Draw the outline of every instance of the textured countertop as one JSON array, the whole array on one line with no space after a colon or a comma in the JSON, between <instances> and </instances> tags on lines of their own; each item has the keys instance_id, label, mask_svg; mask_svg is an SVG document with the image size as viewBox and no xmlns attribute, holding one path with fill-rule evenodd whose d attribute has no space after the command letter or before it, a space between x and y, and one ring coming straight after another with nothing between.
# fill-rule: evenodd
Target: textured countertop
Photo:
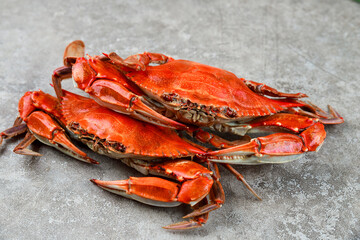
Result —
<instances>
[{"instance_id":1,"label":"textured countertop","mask_svg":"<svg viewBox=\"0 0 360 240\"><path fill-rule=\"evenodd\" d=\"M304 1L127 1L112 2L98 1L51 1L0 0L0 130L10 127L17 114L18 99L27 91L40 89L53 94L50 84L52 70L61 65L64 47L72 40L81 39L86 43L86 52L92 55L115 51L122 57L146 51L160 52L175 58L187 59L230 70L240 77L265 83L282 91L307 93L311 101L324 108L328 103L341 113L346 122L342 125L326 127L328 136L319 153L307 153L296 161L280 165L246 166L235 166L264 200L259 202L228 172L222 170L222 181L226 196L226 202L221 209L211 213L208 223L203 228L190 231L177 232L164 230L162 226L178 221L190 210L186 207L168 208L151 207L106 192L90 183L89 178L116 180L141 175L118 161L87 152L102 163L98 166L91 166L74 160L50 147L37 143L31 148L43 154L42 158L17 155L11 151L21 139L7 140L0 148L0 239L195 239L320 239L360 239L360 186L359 175L360 115L359 111L360 41L360 4L350 0ZM67 89L73 89L69 80L65 85Z\"/></svg>"}]
</instances>

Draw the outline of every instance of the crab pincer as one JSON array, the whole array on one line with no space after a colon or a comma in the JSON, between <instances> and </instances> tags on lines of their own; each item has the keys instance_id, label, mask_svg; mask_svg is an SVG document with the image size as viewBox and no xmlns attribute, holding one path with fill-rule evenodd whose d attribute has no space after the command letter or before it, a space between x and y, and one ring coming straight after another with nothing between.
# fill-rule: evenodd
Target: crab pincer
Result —
<instances>
[{"instance_id":1,"label":"crab pincer","mask_svg":"<svg viewBox=\"0 0 360 240\"><path fill-rule=\"evenodd\" d=\"M334 111L325 118L317 115L311 117L305 116L310 114L296 115L288 113L280 113L256 119L245 124L240 125L239 127L244 129L240 130L243 134L251 132L258 133L276 130L280 132L251 139L249 142L224 149L213 151L207 153L209 161L232 164L254 165L268 163L284 163L299 158L304 153L310 151L318 151L324 142L326 135L324 124L338 124L343 122L343 118Z\"/></svg>"},{"instance_id":2,"label":"crab pincer","mask_svg":"<svg viewBox=\"0 0 360 240\"><path fill-rule=\"evenodd\" d=\"M185 216L184 218L190 218L190 220L169 225L164 227L168 229L188 229L202 226L206 221L208 213L213 210L219 208L224 201L224 193L218 179L214 178L212 171L193 161L177 159L179 160L172 160L159 163L132 162L131 164L136 164L137 169L147 174L158 175L172 179L173 181L168 180L158 177L143 177L139 178L131 177L129 179L116 181L105 181L90 179L93 183L106 190L119 195L150 205L164 207L174 207L183 204L188 204L194 208L194 212ZM209 196L210 204L206 197Z\"/></svg>"},{"instance_id":3,"label":"crab pincer","mask_svg":"<svg viewBox=\"0 0 360 240\"><path fill-rule=\"evenodd\" d=\"M68 155L82 161L89 163L98 164L98 162L87 156L87 154L82 151L72 143L64 129L63 118L60 108L60 104L56 98L39 90L40 91L26 92L19 102L19 116L15 122L14 126L0 133L0 138L3 139L11 138L18 135L26 132L27 133L24 139L15 147L14 152L18 154L37 156L41 156L41 154L28 149L29 145L36 140L38 140L47 145L54 147ZM26 123L21 123L23 121Z\"/></svg>"}]
</instances>

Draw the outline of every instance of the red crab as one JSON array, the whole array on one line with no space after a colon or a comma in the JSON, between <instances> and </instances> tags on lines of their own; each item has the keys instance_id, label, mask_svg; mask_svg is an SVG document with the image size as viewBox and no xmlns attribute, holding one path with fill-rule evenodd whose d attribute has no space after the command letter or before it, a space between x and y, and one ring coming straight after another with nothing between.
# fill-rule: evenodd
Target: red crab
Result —
<instances>
[{"instance_id":1,"label":"red crab","mask_svg":"<svg viewBox=\"0 0 360 240\"><path fill-rule=\"evenodd\" d=\"M99 56L84 58L84 43L78 40L69 44L64 53L64 66L55 70L53 76L53 83L58 97L62 97L61 81L72 76L76 86L86 92L101 105L150 123L188 131L193 133L195 137L201 140L210 142L212 136L189 126L210 127L218 131L244 135L251 131L258 131L265 128L289 131L293 133L282 132L253 139L248 143L235 146L225 145L223 141L217 142L214 138L213 143L216 147L226 149L208 153L210 160L215 161L244 164L278 163L293 160L302 152L318 150L326 136L323 124L339 124L343 122L343 118L329 106L330 113L325 112L316 106L297 100L307 96L301 93L292 94L280 92L263 84L236 77L233 73L217 68L186 60L176 60L162 54L146 52L128 57L124 60L115 53L106 54ZM155 66L149 66L155 63L160 64Z\"/></svg>"},{"instance_id":2,"label":"red crab","mask_svg":"<svg viewBox=\"0 0 360 240\"><path fill-rule=\"evenodd\" d=\"M134 119L99 105L94 100L64 91L61 103L54 97L41 91L26 92L19 102L19 116L16 120L14 126L0 133L0 145L2 140L27 132L25 138L15 147L14 152L26 155L39 156L40 154L27 148L36 139L82 161L93 163L99 163L90 158L83 152L73 145L66 133L65 129L75 138L84 143L95 152L119 159L129 166L134 168L146 175L150 174L170 178L175 181L171 181L158 177L145 177L139 178L131 177L127 180L113 181L103 181L92 179L93 183L107 190L132 199L154 206L171 207L177 206L183 203L191 205L194 209L193 213L186 215L189 220L164 227L170 229L185 229L198 227L207 221L209 212L220 207L224 200L224 194L219 179L220 175L215 164L209 163L209 170L196 162L183 158L193 158L197 155L204 155L206 149L187 140L180 138L176 131L169 128L157 126Z\"/></svg>"}]
</instances>

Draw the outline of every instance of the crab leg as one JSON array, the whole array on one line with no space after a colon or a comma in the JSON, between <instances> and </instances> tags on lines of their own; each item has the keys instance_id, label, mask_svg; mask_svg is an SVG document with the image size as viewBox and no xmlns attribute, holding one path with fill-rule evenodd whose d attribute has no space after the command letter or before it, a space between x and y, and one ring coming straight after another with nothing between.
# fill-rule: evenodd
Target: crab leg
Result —
<instances>
[{"instance_id":1,"label":"crab leg","mask_svg":"<svg viewBox=\"0 0 360 240\"><path fill-rule=\"evenodd\" d=\"M69 139L66 135L65 132L61 126L47 114L41 111L35 111L30 114L26 119L26 124L22 124L8 129L0 133L0 143L3 138L8 139L23 133L28 129L31 131L26 134L24 139L13 149L15 153L24 155L41 156L41 154L33 151L27 148L31 143L37 139L42 142L46 144L54 147L58 149L66 154L71 156L77 159L85 162L98 164L98 162L90 158L83 152L76 147Z\"/></svg>"},{"instance_id":2,"label":"crab leg","mask_svg":"<svg viewBox=\"0 0 360 240\"><path fill-rule=\"evenodd\" d=\"M2 144L3 140L4 139L8 139L16 136L26 132L27 131L27 127L26 124L19 124L21 125L17 125L5 130L4 131L0 133L0 145Z\"/></svg>"},{"instance_id":3,"label":"crab leg","mask_svg":"<svg viewBox=\"0 0 360 240\"><path fill-rule=\"evenodd\" d=\"M310 103L303 103L306 104L302 107L297 109L289 109L289 113L280 113L268 116L258 118L247 123L234 126L229 126L230 132L243 136L248 133L261 132L268 130L272 131L276 128L280 129L286 129L296 133L298 133L304 130L317 122L324 124L340 124L344 122L344 121L340 114L335 111L331 106L328 106L330 114L316 106ZM310 109L310 111L303 110L302 108Z\"/></svg>"},{"instance_id":4,"label":"crab leg","mask_svg":"<svg viewBox=\"0 0 360 240\"><path fill-rule=\"evenodd\" d=\"M57 97L60 100L63 95L62 92L61 81L72 77L72 68L69 66L63 66L54 70L52 77L53 86Z\"/></svg>"},{"instance_id":5,"label":"crab leg","mask_svg":"<svg viewBox=\"0 0 360 240\"><path fill-rule=\"evenodd\" d=\"M208 143L217 148L223 149L224 148L228 148L240 145L246 143L250 142L251 138L249 138L251 137L246 135L242 137L242 139L234 141L229 141L222 138L218 136L202 130L203 129L197 129L192 133L195 138L204 143ZM242 182L245 186L254 196L260 200L262 200L261 199L246 181L244 177L232 167L228 164L224 163L223 166L227 169L234 175L235 175L238 180ZM219 179L220 175L218 170L217 165L211 162L208 162L210 166L208 167L214 172L212 173L217 173L215 179ZM198 156L199 159L203 158L202 156Z\"/></svg>"},{"instance_id":6,"label":"crab leg","mask_svg":"<svg viewBox=\"0 0 360 240\"><path fill-rule=\"evenodd\" d=\"M307 97L307 95L302 93L298 93L294 94L280 92L277 90L266 85L265 84L252 81L243 79L244 78L240 78L240 80L244 82L253 92L258 93L264 95L275 97L295 98L300 98Z\"/></svg>"},{"instance_id":7,"label":"crab leg","mask_svg":"<svg viewBox=\"0 0 360 240\"><path fill-rule=\"evenodd\" d=\"M140 71L145 71L147 66L151 63L156 63L161 65L174 60L174 59L163 54L155 53L145 52L142 54L138 54L130 56L124 60L114 52L113 52L108 55L108 56L112 61L113 63L121 68L127 67L128 68L134 69L137 71L142 70Z\"/></svg>"},{"instance_id":8,"label":"crab leg","mask_svg":"<svg viewBox=\"0 0 360 240\"><path fill-rule=\"evenodd\" d=\"M86 66L86 59L78 59L77 63L73 66L74 75L74 79L77 83L82 82L88 82L87 86L78 84L79 88L83 89L101 105L124 114L129 115L135 118L158 125L178 129L186 129L185 125L177 122L162 115L150 107L153 105L143 97L143 91L133 84L109 62L104 61L97 57L88 59L88 63ZM88 72L88 74L82 74L82 72Z\"/></svg>"},{"instance_id":9,"label":"crab leg","mask_svg":"<svg viewBox=\"0 0 360 240\"><path fill-rule=\"evenodd\" d=\"M328 104L328 109L330 113L325 112L325 111L313 104L309 102L305 102L303 107L299 109L291 109L292 112L305 116L318 119L321 123L326 124L340 124L344 122L343 117L337 112L329 105ZM306 109L308 110L303 110Z\"/></svg>"},{"instance_id":10,"label":"crab leg","mask_svg":"<svg viewBox=\"0 0 360 240\"><path fill-rule=\"evenodd\" d=\"M21 117L17 117L14 122L13 124L14 128L15 126L19 126L22 122L23 121Z\"/></svg>"},{"instance_id":11,"label":"crab leg","mask_svg":"<svg viewBox=\"0 0 360 240\"><path fill-rule=\"evenodd\" d=\"M248 133L254 133L267 131L271 131L285 129L289 130L295 133L298 133L303 130L309 127L317 122L319 122L319 118L310 118L306 116L287 113L280 113L272 115L258 118L245 124L241 124L230 128L230 131L239 135L244 135Z\"/></svg>"},{"instance_id":12,"label":"crab leg","mask_svg":"<svg viewBox=\"0 0 360 240\"><path fill-rule=\"evenodd\" d=\"M192 219L185 221L180 222L168 225L163 227L164 229L177 230L183 230L196 228L201 227L207 222L209 216L209 212L206 212L206 213L192 217ZM192 207L195 211L208 204L208 202L207 198L203 198L199 203Z\"/></svg>"},{"instance_id":13,"label":"crab leg","mask_svg":"<svg viewBox=\"0 0 360 240\"><path fill-rule=\"evenodd\" d=\"M261 201L262 200L257 194L246 181L244 177L230 165L226 163L220 164L223 166L227 169L234 175L235 175L238 180L242 182L245 186L257 199Z\"/></svg>"},{"instance_id":14,"label":"crab leg","mask_svg":"<svg viewBox=\"0 0 360 240\"><path fill-rule=\"evenodd\" d=\"M27 148L30 144L36 140L36 136L35 138L34 135L29 132L27 132L27 133L23 140L15 147L13 151L17 154L35 156L42 156L40 153L33 151Z\"/></svg>"}]
</instances>

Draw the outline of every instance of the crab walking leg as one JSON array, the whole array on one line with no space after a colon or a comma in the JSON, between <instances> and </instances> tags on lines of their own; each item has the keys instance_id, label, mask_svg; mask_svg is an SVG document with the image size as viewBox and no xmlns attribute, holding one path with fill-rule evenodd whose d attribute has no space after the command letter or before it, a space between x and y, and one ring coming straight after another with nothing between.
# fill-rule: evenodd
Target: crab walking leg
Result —
<instances>
[{"instance_id":1,"label":"crab walking leg","mask_svg":"<svg viewBox=\"0 0 360 240\"><path fill-rule=\"evenodd\" d=\"M64 66L58 68L54 70L52 77L52 80L56 94L58 98L62 97L61 85L61 81L64 79L71 78L72 76L72 65L76 63L77 58L84 57L85 55L85 44L80 40L76 40L72 42L66 47L63 57Z\"/></svg>"},{"instance_id":2,"label":"crab walking leg","mask_svg":"<svg viewBox=\"0 0 360 240\"><path fill-rule=\"evenodd\" d=\"M21 117L18 116L15 120L13 124L14 127L21 125L22 121L23 121Z\"/></svg>"},{"instance_id":3,"label":"crab walking leg","mask_svg":"<svg viewBox=\"0 0 360 240\"><path fill-rule=\"evenodd\" d=\"M62 90L61 81L72 77L72 67L70 66L63 66L54 70L52 77L52 81L55 92L58 99L60 100L63 95Z\"/></svg>"},{"instance_id":4,"label":"crab walking leg","mask_svg":"<svg viewBox=\"0 0 360 240\"><path fill-rule=\"evenodd\" d=\"M189 220L184 221L168 225L163 227L164 229L177 230L183 230L196 228L201 227L207 222L209 216L209 212L206 212L206 213L193 217ZM208 205L208 200L207 198L203 198L199 203L192 207L195 211L205 205Z\"/></svg>"},{"instance_id":5,"label":"crab walking leg","mask_svg":"<svg viewBox=\"0 0 360 240\"><path fill-rule=\"evenodd\" d=\"M280 113L268 116L258 118L245 124L243 124L230 128L231 132L235 133L239 135L244 135L248 133L261 132L267 131L272 131L276 128L280 129L286 129L291 131L295 133L298 133L308 128L318 122L325 124L339 124L344 122L343 118L333 109L329 105L330 114L325 112L319 108L313 105L311 105L317 113L317 114L304 111L300 109L296 110L296 114L284 113Z\"/></svg>"},{"instance_id":6,"label":"crab walking leg","mask_svg":"<svg viewBox=\"0 0 360 240\"><path fill-rule=\"evenodd\" d=\"M225 163L221 164L223 166L227 169L234 175L235 175L238 180L242 182L245 186L257 199L261 201L262 200L257 194L246 181L244 177L229 164Z\"/></svg>"},{"instance_id":7,"label":"crab walking leg","mask_svg":"<svg viewBox=\"0 0 360 240\"><path fill-rule=\"evenodd\" d=\"M253 81L243 79L245 78L240 78L240 80L244 82L253 92L258 93L264 95L275 97L295 98L300 98L307 97L307 95L302 93L297 93L293 94L280 92L277 90L266 85L262 83L255 82Z\"/></svg>"},{"instance_id":8,"label":"crab walking leg","mask_svg":"<svg viewBox=\"0 0 360 240\"><path fill-rule=\"evenodd\" d=\"M108 56L112 61L113 63L121 68L127 67L128 68L134 69L138 71L140 70L145 71L147 66L151 63L156 63L161 65L174 60L174 59L163 54L146 52L139 54L133 55L128 57L124 60L114 52L113 52L108 55Z\"/></svg>"},{"instance_id":9,"label":"crab walking leg","mask_svg":"<svg viewBox=\"0 0 360 240\"><path fill-rule=\"evenodd\" d=\"M8 129L7 129L0 133L0 145L2 144L3 140L4 139L8 139L24 133L27 131L27 127L26 124L21 124L14 126Z\"/></svg>"},{"instance_id":10,"label":"crab walking leg","mask_svg":"<svg viewBox=\"0 0 360 240\"><path fill-rule=\"evenodd\" d=\"M268 163L281 163L294 160L301 154L308 151L317 151L321 146L326 136L326 133L324 129L324 125L320 123L315 123L309 127L298 136L290 133L277 133L262 137L254 138L248 143L234 147L211 152L207 153L207 159L211 161L223 163L237 164L252 165Z\"/></svg>"},{"instance_id":11,"label":"crab walking leg","mask_svg":"<svg viewBox=\"0 0 360 240\"><path fill-rule=\"evenodd\" d=\"M295 133L298 133L303 130L320 121L318 118L310 118L306 116L286 113L279 113L272 115L258 118L245 124L242 124L232 128L231 131L240 135L244 135L248 133L255 133L267 131L274 131L275 128L279 130L283 129L289 130Z\"/></svg>"},{"instance_id":12,"label":"crab walking leg","mask_svg":"<svg viewBox=\"0 0 360 240\"><path fill-rule=\"evenodd\" d=\"M257 194L246 181L244 177L230 165L226 163L219 163L223 166L233 174L238 180L242 182L245 186L257 199L262 200ZM208 161L209 166L209 170L210 168L214 174L213 173L213 178L217 180L217 182L218 182L220 178L220 174L217 166L215 163L215 162ZM251 141L249 140L244 140L240 143L243 144ZM219 190L218 192L223 192L223 190ZM221 187L220 183L219 181L219 186ZM206 155L205 158L206 159L207 159ZM235 143L236 141L232 142Z\"/></svg>"},{"instance_id":13,"label":"crab walking leg","mask_svg":"<svg viewBox=\"0 0 360 240\"><path fill-rule=\"evenodd\" d=\"M33 151L27 148L30 144L36 140L36 138L34 135L29 132L27 132L27 133L23 140L15 147L13 151L18 154L24 155L37 156L42 156L40 153Z\"/></svg>"},{"instance_id":14,"label":"crab walking leg","mask_svg":"<svg viewBox=\"0 0 360 240\"><path fill-rule=\"evenodd\" d=\"M342 116L337 112L329 105L328 106L329 113L326 112L320 108L313 104L309 102L304 102L304 106L298 109L291 109L291 112L312 118L317 118L321 123L326 124L340 124L344 122L344 120Z\"/></svg>"}]
</instances>

